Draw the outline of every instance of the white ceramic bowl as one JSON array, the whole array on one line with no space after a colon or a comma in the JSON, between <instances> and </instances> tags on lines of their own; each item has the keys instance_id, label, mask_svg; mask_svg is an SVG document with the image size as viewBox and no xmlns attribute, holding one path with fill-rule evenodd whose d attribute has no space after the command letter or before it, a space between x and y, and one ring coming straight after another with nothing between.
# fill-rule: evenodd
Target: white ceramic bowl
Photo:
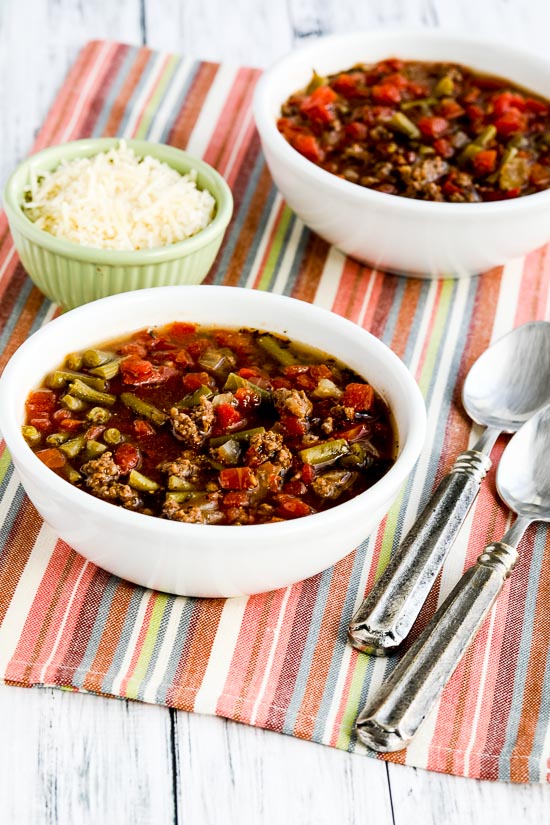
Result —
<instances>
[{"instance_id":1,"label":"white ceramic bowl","mask_svg":"<svg viewBox=\"0 0 550 825\"><path fill-rule=\"evenodd\" d=\"M380 341L356 325L332 313L297 300L258 291L226 287L184 286L140 290L106 298L77 308L51 322L28 339L13 356L0 379L0 427L26 492L44 519L79 553L112 573L139 584L172 593L195 596L231 596L271 590L302 579L323 570L347 554L375 528L388 509L416 461L424 441L426 411L417 385L399 358ZM277 332L311 345L332 353L370 381L393 409L399 437L399 456L386 475L373 487L349 501L323 512L291 521L264 525L232 526L184 524L132 512L93 497L54 474L32 452L21 435L26 395L71 352L147 327L177 320L231 327L252 327Z\"/></svg>"},{"instance_id":2,"label":"white ceramic bowl","mask_svg":"<svg viewBox=\"0 0 550 825\"><path fill-rule=\"evenodd\" d=\"M525 51L468 37L434 32L395 32L379 30L323 38L284 57L262 76L255 91L254 114L268 165L275 182L290 206L307 226L331 243L360 260L382 269L422 277L463 277L479 273L535 249L550 240L550 190L508 201L486 203L442 203L421 201L380 193L343 180L308 161L288 144L275 126L281 105L291 93L307 85L313 69L322 75L344 70L358 62L371 63L393 56L405 59L456 62L480 71L505 77L550 99L550 63Z\"/></svg>"}]
</instances>

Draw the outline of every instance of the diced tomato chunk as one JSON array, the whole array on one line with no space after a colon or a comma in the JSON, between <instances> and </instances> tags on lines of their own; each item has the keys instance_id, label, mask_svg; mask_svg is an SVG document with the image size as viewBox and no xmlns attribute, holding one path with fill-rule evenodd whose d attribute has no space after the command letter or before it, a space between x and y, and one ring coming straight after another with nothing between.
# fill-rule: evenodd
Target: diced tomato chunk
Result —
<instances>
[{"instance_id":1,"label":"diced tomato chunk","mask_svg":"<svg viewBox=\"0 0 550 825\"><path fill-rule=\"evenodd\" d=\"M58 409L53 413L52 418L58 423L65 419L71 417L71 413L66 409Z\"/></svg>"},{"instance_id":2,"label":"diced tomato chunk","mask_svg":"<svg viewBox=\"0 0 550 825\"><path fill-rule=\"evenodd\" d=\"M347 385L341 400L341 404L345 407L351 407L357 410L368 411L371 407L374 401L374 389L368 384L364 384L353 382Z\"/></svg>"},{"instance_id":3,"label":"diced tomato chunk","mask_svg":"<svg viewBox=\"0 0 550 825\"><path fill-rule=\"evenodd\" d=\"M250 503L250 494L245 491L239 491L235 490L225 494L223 498L223 503L224 507L247 507Z\"/></svg>"},{"instance_id":4,"label":"diced tomato chunk","mask_svg":"<svg viewBox=\"0 0 550 825\"><path fill-rule=\"evenodd\" d=\"M122 345L117 349L117 353L121 355L134 355L143 358L147 355L148 351L147 347L143 343L135 341L137 342L130 342L127 344Z\"/></svg>"},{"instance_id":5,"label":"diced tomato chunk","mask_svg":"<svg viewBox=\"0 0 550 825\"><path fill-rule=\"evenodd\" d=\"M316 474L314 466L310 464L304 463L301 469L300 473L303 481L307 485L311 484L314 479Z\"/></svg>"},{"instance_id":6,"label":"diced tomato chunk","mask_svg":"<svg viewBox=\"0 0 550 825\"><path fill-rule=\"evenodd\" d=\"M290 519L302 517L310 514L314 512L312 507L305 502L295 496L282 493L277 496L278 507L277 512L283 518Z\"/></svg>"},{"instance_id":7,"label":"diced tomato chunk","mask_svg":"<svg viewBox=\"0 0 550 825\"><path fill-rule=\"evenodd\" d=\"M258 377L263 375L263 370L259 367L253 366L251 367L244 367L238 370L238 375L249 380L254 384L254 379Z\"/></svg>"},{"instance_id":8,"label":"diced tomato chunk","mask_svg":"<svg viewBox=\"0 0 550 825\"><path fill-rule=\"evenodd\" d=\"M324 157L324 153L317 139L314 135L308 135L300 133L295 133L290 139L291 145L301 154L309 160L316 163L321 162Z\"/></svg>"},{"instance_id":9,"label":"diced tomato chunk","mask_svg":"<svg viewBox=\"0 0 550 825\"><path fill-rule=\"evenodd\" d=\"M368 127L363 123L359 121L353 121L346 125L345 130L346 136L355 141L363 141L367 139L368 133Z\"/></svg>"},{"instance_id":10,"label":"diced tomato chunk","mask_svg":"<svg viewBox=\"0 0 550 825\"><path fill-rule=\"evenodd\" d=\"M182 377L182 381L184 389L187 393L193 392L202 386L213 387L213 381L211 376L205 372L199 372L195 373L187 373Z\"/></svg>"},{"instance_id":11,"label":"diced tomato chunk","mask_svg":"<svg viewBox=\"0 0 550 825\"><path fill-rule=\"evenodd\" d=\"M451 157L454 153L454 149L450 142L445 138L439 138L433 142L433 146L435 150L441 157L446 158Z\"/></svg>"},{"instance_id":12,"label":"diced tomato chunk","mask_svg":"<svg viewBox=\"0 0 550 825\"><path fill-rule=\"evenodd\" d=\"M155 372L155 368L151 362L136 355L130 355L122 361L120 367L124 383L138 384L148 380L152 377Z\"/></svg>"},{"instance_id":13,"label":"diced tomato chunk","mask_svg":"<svg viewBox=\"0 0 550 825\"><path fill-rule=\"evenodd\" d=\"M530 172L530 180L533 185L538 186L550 186L550 168L539 163L534 163Z\"/></svg>"},{"instance_id":14,"label":"diced tomato chunk","mask_svg":"<svg viewBox=\"0 0 550 825\"><path fill-rule=\"evenodd\" d=\"M292 389L292 382L288 379L281 377L277 377L271 380L272 389L279 389L283 388L288 389Z\"/></svg>"},{"instance_id":15,"label":"diced tomato chunk","mask_svg":"<svg viewBox=\"0 0 550 825\"><path fill-rule=\"evenodd\" d=\"M524 111L526 107L526 100L522 95L508 91L504 91L494 96L492 101L493 111L498 117L511 109L515 109L520 111Z\"/></svg>"},{"instance_id":16,"label":"diced tomato chunk","mask_svg":"<svg viewBox=\"0 0 550 825\"><path fill-rule=\"evenodd\" d=\"M394 72L384 77L384 84L389 84L396 87L400 89L404 89L408 87L409 83L408 79L404 75L399 72Z\"/></svg>"},{"instance_id":17,"label":"diced tomato chunk","mask_svg":"<svg viewBox=\"0 0 550 825\"><path fill-rule=\"evenodd\" d=\"M194 362L188 352L184 349L180 349L177 353L174 358L175 362L181 366L185 367L189 366Z\"/></svg>"},{"instance_id":18,"label":"diced tomato chunk","mask_svg":"<svg viewBox=\"0 0 550 825\"><path fill-rule=\"evenodd\" d=\"M473 163L476 174L481 175L489 174L495 170L497 159L497 150L483 150L474 155Z\"/></svg>"},{"instance_id":19,"label":"diced tomato chunk","mask_svg":"<svg viewBox=\"0 0 550 825\"><path fill-rule=\"evenodd\" d=\"M249 467L224 468L219 474L219 481L220 485L223 489L244 490L254 489L258 484L257 478L253 472Z\"/></svg>"},{"instance_id":20,"label":"diced tomato chunk","mask_svg":"<svg viewBox=\"0 0 550 825\"><path fill-rule=\"evenodd\" d=\"M549 112L549 108L547 104L542 101L530 98L525 101L525 109L530 112L536 115L547 116Z\"/></svg>"},{"instance_id":21,"label":"diced tomato chunk","mask_svg":"<svg viewBox=\"0 0 550 825\"><path fill-rule=\"evenodd\" d=\"M317 365L312 365L309 369L309 373L312 379L317 383L322 379L326 379L333 380L334 376L332 371L327 365L323 364L319 364Z\"/></svg>"},{"instance_id":22,"label":"diced tomato chunk","mask_svg":"<svg viewBox=\"0 0 550 825\"><path fill-rule=\"evenodd\" d=\"M114 460L120 469L121 473L125 474L138 467L141 459L141 455L137 446L128 442L124 442L116 447L114 454Z\"/></svg>"},{"instance_id":23,"label":"diced tomato chunk","mask_svg":"<svg viewBox=\"0 0 550 825\"><path fill-rule=\"evenodd\" d=\"M26 405L27 410L33 412L43 412L47 414L51 413L55 407L56 399L55 394L49 389L33 391L27 398Z\"/></svg>"},{"instance_id":24,"label":"diced tomato chunk","mask_svg":"<svg viewBox=\"0 0 550 825\"><path fill-rule=\"evenodd\" d=\"M308 372L309 366L305 364L292 364L287 366L283 367L283 372L287 377L293 378L300 374Z\"/></svg>"},{"instance_id":25,"label":"diced tomato chunk","mask_svg":"<svg viewBox=\"0 0 550 825\"><path fill-rule=\"evenodd\" d=\"M449 124L446 118L435 116L424 116L419 119L417 123L418 128L425 137L437 138L441 137L448 128Z\"/></svg>"},{"instance_id":26,"label":"diced tomato chunk","mask_svg":"<svg viewBox=\"0 0 550 825\"><path fill-rule=\"evenodd\" d=\"M73 432L78 431L82 426L84 422L78 419L70 418L63 418L59 424L60 429L64 431Z\"/></svg>"},{"instance_id":27,"label":"diced tomato chunk","mask_svg":"<svg viewBox=\"0 0 550 825\"><path fill-rule=\"evenodd\" d=\"M465 110L458 102L451 98L445 98L438 103L438 110L445 119L453 119L462 116Z\"/></svg>"},{"instance_id":28,"label":"diced tomato chunk","mask_svg":"<svg viewBox=\"0 0 550 825\"><path fill-rule=\"evenodd\" d=\"M397 86L390 83L383 83L372 86L372 98L376 103L383 104L392 104L399 103L401 99L401 91Z\"/></svg>"},{"instance_id":29,"label":"diced tomato chunk","mask_svg":"<svg viewBox=\"0 0 550 825\"><path fill-rule=\"evenodd\" d=\"M252 389L245 387L240 387L235 391L234 396L238 403L239 409L246 411L259 406L261 402L260 394Z\"/></svg>"},{"instance_id":30,"label":"diced tomato chunk","mask_svg":"<svg viewBox=\"0 0 550 825\"><path fill-rule=\"evenodd\" d=\"M235 427L236 425L241 423L243 419L242 415L239 410L227 403L223 403L215 406L215 411L217 427L222 432Z\"/></svg>"},{"instance_id":31,"label":"diced tomato chunk","mask_svg":"<svg viewBox=\"0 0 550 825\"><path fill-rule=\"evenodd\" d=\"M516 133L521 133L525 131L527 127L527 119L525 114L516 109L509 109L494 121L495 126L499 135L506 136Z\"/></svg>"},{"instance_id":32,"label":"diced tomato chunk","mask_svg":"<svg viewBox=\"0 0 550 825\"><path fill-rule=\"evenodd\" d=\"M195 360L200 357L207 348L211 347L211 341L206 338L198 338L195 340L190 342L186 346L187 351L190 356Z\"/></svg>"},{"instance_id":33,"label":"diced tomato chunk","mask_svg":"<svg viewBox=\"0 0 550 825\"><path fill-rule=\"evenodd\" d=\"M154 435L156 431L152 424L142 419L135 419L132 425L132 428L135 435L139 438L148 437Z\"/></svg>"},{"instance_id":34,"label":"diced tomato chunk","mask_svg":"<svg viewBox=\"0 0 550 825\"><path fill-rule=\"evenodd\" d=\"M357 96L361 87L365 85L364 75L361 73L340 73L332 82L332 88L345 97Z\"/></svg>"},{"instance_id":35,"label":"diced tomato chunk","mask_svg":"<svg viewBox=\"0 0 550 825\"><path fill-rule=\"evenodd\" d=\"M53 427L50 417L42 417L38 416L36 417L31 417L29 420L29 424L35 427L39 432L44 433L50 433Z\"/></svg>"},{"instance_id":36,"label":"diced tomato chunk","mask_svg":"<svg viewBox=\"0 0 550 825\"><path fill-rule=\"evenodd\" d=\"M479 121L483 119L485 115L484 110L478 105L474 104L466 107L466 114L470 120L475 121Z\"/></svg>"},{"instance_id":37,"label":"diced tomato chunk","mask_svg":"<svg viewBox=\"0 0 550 825\"><path fill-rule=\"evenodd\" d=\"M308 422L291 415L280 415L280 421L281 425L287 435L293 437L297 437L305 434L308 430Z\"/></svg>"},{"instance_id":38,"label":"diced tomato chunk","mask_svg":"<svg viewBox=\"0 0 550 825\"><path fill-rule=\"evenodd\" d=\"M335 115L332 104L337 100L337 93L329 86L324 85L320 86L304 99L300 106L300 111L313 122L323 124L330 124L334 119Z\"/></svg>"},{"instance_id":39,"label":"diced tomato chunk","mask_svg":"<svg viewBox=\"0 0 550 825\"><path fill-rule=\"evenodd\" d=\"M57 470L61 469L66 465L67 461L65 455L56 447L40 450L35 453L38 458L48 467L53 470Z\"/></svg>"},{"instance_id":40,"label":"diced tomato chunk","mask_svg":"<svg viewBox=\"0 0 550 825\"><path fill-rule=\"evenodd\" d=\"M170 325L169 333L172 338L179 339L184 339L188 337L196 331L196 325L192 323L182 322L175 322Z\"/></svg>"}]
</instances>

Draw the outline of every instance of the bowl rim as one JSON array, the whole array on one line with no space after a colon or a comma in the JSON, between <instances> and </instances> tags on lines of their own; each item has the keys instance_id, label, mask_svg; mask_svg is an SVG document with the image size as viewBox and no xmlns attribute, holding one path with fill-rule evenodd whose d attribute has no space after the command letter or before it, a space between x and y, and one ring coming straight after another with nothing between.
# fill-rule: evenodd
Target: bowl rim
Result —
<instances>
[{"instance_id":1,"label":"bowl rim","mask_svg":"<svg viewBox=\"0 0 550 825\"><path fill-rule=\"evenodd\" d=\"M171 260L194 253L215 240L226 227L231 219L233 211L233 195L228 183L214 167L189 152L167 144L121 137L103 137L99 138L85 138L53 145L30 155L17 166L7 180L3 190L3 203L10 223L29 240L58 255L75 260L107 265L129 265L144 266ZM141 250L114 250L82 245L53 235L37 227L23 212L19 198L20 192L16 186L17 178L42 159L46 161L58 158L54 168L63 160L68 151L72 157L91 157L118 145L122 140L138 154L149 154L157 159L170 165L178 159L204 176L216 188L216 193L207 187L216 202L216 212L212 222L194 235L170 245Z\"/></svg>"},{"instance_id":2,"label":"bowl rim","mask_svg":"<svg viewBox=\"0 0 550 825\"><path fill-rule=\"evenodd\" d=\"M329 323L358 336L385 359L400 386L406 387L408 405L409 431L395 462L379 481L363 492L339 505L305 517L276 523L276 528L282 539L311 523L313 518L317 526L329 529L343 519L357 517L368 507L375 512L388 498L388 489L399 489L411 473L424 445L427 425L427 412L418 384L402 360L381 340L355 323L329 310L292 297L239 287L200 285L181 285L136 290L105 297L73 309L49 322L31 335L12 355L0 377L0 397L10 397L9 386L20 379L27 354L53 335L57 337L76 324L81 317L99 311L106 302L128 308L128 302L154 301L160 290L170 297L170 293L211 290L222 300L230 294L238 298L239 293L261 304L272 302L279 306L282 315L294 304L304 307ZM71 484L46 467L28 446L21 433L21 424L10 404L0 405L0 423L8 449L12 448L14 465L21 463L26 473L70 506L71 502L97 512L98 518L103 514L112 522L136 529L159 530L159 535L183 537L187 531L198 537L208 535L260 538L275 528L275 524L237 525L211 525L180 523L128 510L97 498Z\"/></svg>"},{"instance_id":3,"label":"bowl rim","mask_svg":"<svg viewBox=\"0 0 550 825\"><path fill-rule=\"evenodd\" d=\"M321 37L306 45L290 51L272 64L260 77L254 91L253 102L254 119L262 140L267 142L271 150L298 175L314 180L320 185L333 188L337 192L360 203L369 203L374 207L388 207L408 213L421 211L433 215L437 212L453 214L453 218L482 217L503 212L512 213L550 204L550 189L513 199L478 203L460 203L417 200L376 191L353 183L338 177L305 158L291 146L277 129L275 120L268 106L268 91L274 80L290 65L307 61L308 56L354 41L372 42L397 39L424 40L479 48L490 52L503 51L507 58L511 55L550 74L550 61L519 46L510 46L503 41L445 31L409 28L397 29L392 28L334 34Z\"/></svg>"}]
</instances>

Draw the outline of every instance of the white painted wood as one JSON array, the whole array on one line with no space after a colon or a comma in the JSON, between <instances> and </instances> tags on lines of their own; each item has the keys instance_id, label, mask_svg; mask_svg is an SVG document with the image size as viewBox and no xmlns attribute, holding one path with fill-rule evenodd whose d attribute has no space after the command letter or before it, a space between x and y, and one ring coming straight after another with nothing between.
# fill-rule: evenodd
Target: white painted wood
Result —
<instances>
[{"instance_id":1,"label":"white painted wood","mask_svg":"<svg viewBox=\"0 0 550 825\"><path fill-rule=\"evenodd\" d=\"M30 151L35 135L53 102L67 72L82 46L89 40L99 38L138 43L142 41L141 17L139 0L95 0L89 3L76 0L61 0L55 3L44 0L0 0L0 187L15 165Z\"/></svg>"},{"instance_id":2,"label":"white painted wood","mask_svg":"<svg viewBox=\"0 0 550 825\"><path fill-rule=\"evenodd\" d=\"M392 822L386 765L379 761L359 757L286 736L209 717L177 713L177 732L179 776L190 778L195 792L186 795L180 791L179 821L187 823L234 823L270 825L352 825L356 822L366 825L384 825Z\"/></svg>"},{"instance_id":3,"label":"white painted wood","mask_svg":"<svg viewBox=\"0 0 550 825\"><path fill-rule=\"evenodd\" d=\"M262 0L187 0L145 0L145 22L147 43L153 47L185 54L198 55L204 59L264 67L289 50L292 44L292 34L285 0L273 0L269 3Z\"/></svg>"},{"instance_id":4,"label":"white painted wood","mask_svg":"<svg viewBox=\"0 0 550 825\"><path fill-rule=\"evenodd\" d=\"M457 825L482 819L484 825L539 825L550 818L550 786L517 786L468 780L395 766L215 718L176 712L163 708L52 690L24 690L0 685L0 822L9 825L101 825L106 822L164 825L175 822L193 825L269 823L392 825ZM33 0L0 0L0 186L16 163L29 151L36 133L80 47L90 38L110 38L217 61L265 66L302 40L325 33L386 26L439 26L494 37L550 55L547 41L550 24L549 0L291 0Z\"/></svg>"},{"instance_id":5,"label":"white painted wood","mask_svg":"<svg viewBox=\"0 0 550 825\"><path fill-rule=\"evenodd\" d=\"M171 823L174 819L169 711L164 708L51 689L31 689L0 686L1 737L0 742L0 821L6 825L100 825L104 823Z\"/></svg>"},{"instance_id":6,"label":"white painted wood","mask_svg":"<svg viewBox=\"0 0 550 825\"><path fill-rule=\"evenodd\" d=\"M550 785L515 785L467 779L428 772L418 769L390 764L389 771L395 825L443 825L466 825L470 823L482 823L488 825L540 825L548 822L550 817Z\"/></svg>"}]
</instances>

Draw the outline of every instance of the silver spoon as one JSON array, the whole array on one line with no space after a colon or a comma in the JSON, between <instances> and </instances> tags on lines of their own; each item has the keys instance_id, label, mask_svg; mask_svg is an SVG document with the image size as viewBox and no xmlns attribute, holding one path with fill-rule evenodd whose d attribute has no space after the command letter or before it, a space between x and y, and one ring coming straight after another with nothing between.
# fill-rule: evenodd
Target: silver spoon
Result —
<instances>
[{"instance_id":1,"label":"silver spoon","mask_svg":"<svg viewBox=\"0 0 550 825\"><path fill-rule=\"evenodd\" d=\"M519 516L501 540L488 545L473 566L467 570L418 638L401 660L386 682L358 717L356 727L359 738L368 746L378 751L391 752L406 747L437 700L516 564L518 557L517 547L527 527L534 521L550 522L550 404L538 412L513 437L504 451L497 472L497 488L502 499Z\"/></svg>"},{"instance_id":2,"label":"silver spoon","mask_svg":"<svg viewBox=\"0 0 550 825\"><path fill-rule=\"evenodd\" d=\"M540 321L522 325L498 340L478 358L470 370L463 387L463 404L471 419L487 428L473 447L458 456L449 474L444 477L421 514L391 559L386 569L352 619L348 633L351 644L359 650L380 655L393 653L410 631L464 520L479 491L483 479L491 466L490 453L500 433L513 433L537 410L550 401L550 322Z\"/></svg>"}]
</instances>

